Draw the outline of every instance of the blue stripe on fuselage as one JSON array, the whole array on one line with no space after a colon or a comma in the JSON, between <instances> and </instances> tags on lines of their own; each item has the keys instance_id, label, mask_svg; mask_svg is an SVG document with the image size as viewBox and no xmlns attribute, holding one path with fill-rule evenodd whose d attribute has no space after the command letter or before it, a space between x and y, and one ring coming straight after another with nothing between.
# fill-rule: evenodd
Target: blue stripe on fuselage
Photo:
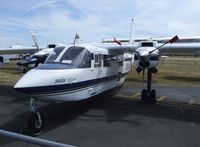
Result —
<instances>
[{"instance_id":1,"label":"blue stripe on fuselage","mask_svg":"<svg viewBox=\"0 0 200 147\"><path fill-rule=\"evenodd\" d=\"M74 83L73 83L58 85L45 86L35 87L18 88L16 88L14 89L22 93L30 95L34 95L47 94L56 93L65 92L69 92L71 91L80 89L95 85L112 80L118 80L119 78L119 74L111 76L95 79ZM125 76L129 73L124 73L120 75L122 76L121 77Z\"/></svg>"}]
</instances>

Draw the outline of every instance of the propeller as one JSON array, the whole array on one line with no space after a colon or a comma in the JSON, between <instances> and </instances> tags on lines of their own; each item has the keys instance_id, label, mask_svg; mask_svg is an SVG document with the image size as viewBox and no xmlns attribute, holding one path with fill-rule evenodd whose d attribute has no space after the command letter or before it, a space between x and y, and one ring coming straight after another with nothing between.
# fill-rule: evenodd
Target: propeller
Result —
<instances>
[{"instance_id":1,"label":"propeller","mask_svg":"<svg viewBox=\"0 0 200 147\"><path fill-rule=\"evenodd\" d=\"M32 36L33 41L38 51L40 50L39 45L38 46L36 35L34 31L30 31Z\"/></svg>"},{"instance_id":2,"label":"propeller","mask_svg":"<svg viewBox=\"0 0 200 147\"><path fill-rule=\"evenodd\" d=\"M156 50L158 50L164 46L165 45L169 43L171 44L179 40L179 37L177 35L175 36L160 46L153 50L148 53L150 54Z\"/></svg>"},{"instance_id":3,"label":"propeller","mask_svg":"<svg viewBox=\"0 0 200 147\"><path fill-rule=\"evenodd\" d=\"M17 65L20 66L28 67L28 65L33 64L35 64L34 67L37 67L39 63L44 63L44 62L46 58L45 54L44 56L38 55L34 55L34 54L30 56L29 54L28 56L26 55L24 56L22 61L18 62ZM30 31L31 33L32 39L38 51L40 51L40 50L37 40L36 35L34 31Z\"/></svg>"}]
</instances>

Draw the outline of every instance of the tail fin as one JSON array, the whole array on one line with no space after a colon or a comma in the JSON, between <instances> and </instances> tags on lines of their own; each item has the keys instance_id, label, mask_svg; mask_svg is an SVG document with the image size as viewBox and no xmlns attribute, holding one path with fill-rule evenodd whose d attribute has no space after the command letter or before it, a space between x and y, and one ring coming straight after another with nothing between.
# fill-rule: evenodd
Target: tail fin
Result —
<instances>
[{"instance_id":1,"label":"tail fin","mask_svg":"<svg viewBox=\"0 0 200 147\"><path fill-rule=\"evenodd\" d=\"M129 43L132 44L135 42L134 33L134 28L133 30L134 24L134 19L132 18L131 26L130 37Z\"/></svg>"}]
</instances>

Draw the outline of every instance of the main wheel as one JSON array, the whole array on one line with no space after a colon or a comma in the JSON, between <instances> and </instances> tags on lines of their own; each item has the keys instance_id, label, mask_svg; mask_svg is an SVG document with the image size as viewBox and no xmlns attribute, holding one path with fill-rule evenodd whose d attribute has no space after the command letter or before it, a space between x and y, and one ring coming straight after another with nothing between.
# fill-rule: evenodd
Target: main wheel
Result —
<instances>
[{"instance_id":1,"label":"main wheel","mask_svg":"<svg viewBox=\"0 0 200 147\"><path fill-rule=\"evenodd\" d=\"M150 101L153 103L157 102L156 101L156 91L155 90L151 90L150 97Z\"/></svg>"},{"instance_id":2,"label":"main wheel","mask_svg":"<svg viewBox=\"0 0 200 147\"><path fill-rule=\"evenodd\" d=\"M40 122L39 119L39 118L37 114L33 112L32 112L28 120L28 128L34 136L35 136L39 135L42 131L43 127L43 122L42 117Z\"/></svg>"},{"instance_id":3,"label":"main wheel","mask_svg":"<svg viewBox=\"0 0 200 147\"><path fill-rule=\"evenodd\" d=\"M141 93L141 101L144 102L147 98L147 90L145 89L143 89Z\"/></svg>"}]
</instances>

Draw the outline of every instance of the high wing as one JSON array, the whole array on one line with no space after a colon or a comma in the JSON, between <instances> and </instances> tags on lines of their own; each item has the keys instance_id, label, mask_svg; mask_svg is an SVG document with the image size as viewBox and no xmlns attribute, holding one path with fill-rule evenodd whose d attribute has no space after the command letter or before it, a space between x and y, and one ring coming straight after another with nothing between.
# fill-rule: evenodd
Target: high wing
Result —
<instances>
[{"instance_id":1,"label":"high wing","mask_svg":"<svg viewBox=\"0 0 200 147\"><path fill-rule=\"evenodd\" d=\"M163 55L189 55L196 56L200 55L200 42L198 43L187 43L177 42L179 43L169 44L165 45L167 46L163 46L160 50L160 54ZM161 44L162 43L158 43L157 46L160 46Z\"/></svg>"},{"instance_id":2,"label":"high wing","mask_svg":"<svg viewBox=\"0 0 200 147\"><path fill-rule=\"evenodd\" d=\"M160 54L163 55L191 55L195 56L200 55L200 37L180 37L178 42L172 44L168 44L160 48ZM131 45L129 43L129 39L127 38L118 38L117 40L121 42L122 44L122 48L130 48L134 50L136 50L139 46L139 42L144 41L153 41L157 42L156 46L154 47L158 47L160 46L165 42L170 39L169 37L163 38L149 38L145 37L147 38L135 38L135 42ZM105 39L101 42L105 45L109 46L113 46L114 42L114 40L112 39Z\"/></svg>"},{"instance_id":3,"label":"high wing","mask_svg":"<svg viewBox=\"0 0 200 147\"><path fill-rule=\"evenodd\" d=\"M16 45L17 46L13 46L9 48L0 48L0 55L7 54L22 54L33 53L37 51L37 48L35 47L26 46L22 46Z\"/></svg>"}]
</instances>

